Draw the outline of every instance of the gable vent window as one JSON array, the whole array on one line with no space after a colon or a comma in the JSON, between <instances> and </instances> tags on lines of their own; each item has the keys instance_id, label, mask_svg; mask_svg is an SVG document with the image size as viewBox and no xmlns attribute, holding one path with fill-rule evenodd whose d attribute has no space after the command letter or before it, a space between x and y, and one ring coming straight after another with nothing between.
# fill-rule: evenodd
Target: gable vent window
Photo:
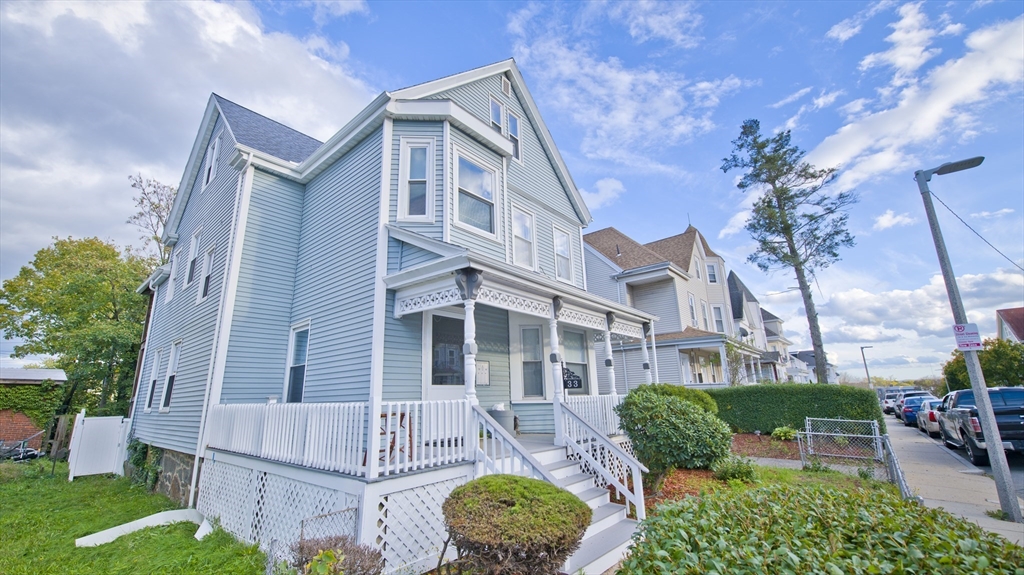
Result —
<instances>
[{"instance_id":1,"label":"gable vent window","mask_svg":"<svg viewBox=\"0 0 1024 575\"><path fill-rule=\"evenodd\" d=\"M199 255L199 245L201 237L201 233L197 231L193 236L191 241L189 254L188 267L185 285L187 287L195 280Z\"/></svg>"},{"instance_id":2,"label":"gable vent window","mask_svg":"<svg viewBox=\"0 0 1024 575\"><path fill-rule=\"evenodd\" d=\"M460 155L458 159L457 174L457 205L458 221L487 234L495 234L495 173Z\"/></svg>"},{"instance_id":3,"label":"gable vent window","mask_svg":"<svg viewBox=\"0 0 1024 575\"><path fill-rule=\"evenodd\" d=\"M507 96L511 96L511 86L510 82L506 77L502 77L501 80L502 88L502 92Z\"/></svg>"},{"instance_id":4,"label":"gable vent window","mask_svg":"<svg viewBox=\"0 0 1024 575\"><path fill-rule=\"evenodd\" d=\"M529 213L514 207L512 213L513 245L513 264L530 269L534 269L535 255L534 216Z\"/></svg>"},{"instance_id":5,"label":"gable vent window","mask_svg":"<svg viewBox=\"0 0 1024 575\"><path fill-rule=\"evenodd\" d=\"M178 341L173 344L171 349L164 388L161 402L160 411L165 412L169 410L174 385L176 378L176 374L180 357L182 342Z\"/></svg>"},{"instance_id":6,"label":"gable vent window","mask_svg":"<svg viewBox=\"0 0 1024 575\"><path fill-rule=\"evenodd\" d=\"M707 277L708 283L714 284L717 283L717 269L714 263L707 263Z\"/></svg>"},{"instance_id":7,"label":"gable vent window","mask_svg":"<svg viewBox=\"0 0 1024 575\"><path fill-rule=\"evenodd\" d=\"M309 326L307 324L293 329L288 376L287 403L297 403L302 402L309 340Z\"/></svg>"},{"instance_id":8,"label":"gable vent window","mask_svg":"<svg viewBox=\"0 0 1024 575\"><path fill-rule=\"evenodd\" d=\"M220 139L220 135L212 140L207 150L206 157L206 166L204 174L202 189L205 189L208 184L215 178L218 165L218 154Z\"/></svg>"},{"instance_id":9,"label":"gable vent window","mask_svg":"<svg viewBox=\"0 0 1024 575\"><path fill-rule=\"evenodd\" d=\"M500 133L502 132L504 111L504 108L502 104L492 98L490 102L490 117L491 127Z\"/></svg>"},{"instance_id":10,"label":"gable vent window","mask_svg":"<svg viewBox=\"0 0 1024 575\"><path fill-rule=\"evenodd\" d=\"M509 112L508 119L508 126L509 138L513 145L513 158L521 162L522 160L521 154L520 131L519 127L520 123L520 119L515 115Z\"/></svg>"}]
</instances>

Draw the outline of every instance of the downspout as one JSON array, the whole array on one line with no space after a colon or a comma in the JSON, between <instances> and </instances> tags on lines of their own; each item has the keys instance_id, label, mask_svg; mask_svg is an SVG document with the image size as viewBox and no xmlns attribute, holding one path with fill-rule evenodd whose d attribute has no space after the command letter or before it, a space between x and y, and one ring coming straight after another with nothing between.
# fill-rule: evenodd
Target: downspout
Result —
<instances>
[{"instance_id":1,"label":"downspout","mask_svg":"<svg viewBox=\"0 0 1024 575\"><path fill-rule=\"evenodd\" d=\"M250 169L252 160L251 154L246 154L246 164L241 171L236 188L236 195L233 212L234 216L229 237L229 245L224 273L222 279L222 283L219 306L211 351L207 381L205 386L203 403L190 485L188 503L188 508L196 508L196 495L199 467L205 451L205 439L207 418L212 385L219 348L220 333L223 319L228 310L225 309L231 267L234 260L234 252L236 244L236 233L239 225L241 198L245 185L245 179Z\"/></svg>"}]
</instances>

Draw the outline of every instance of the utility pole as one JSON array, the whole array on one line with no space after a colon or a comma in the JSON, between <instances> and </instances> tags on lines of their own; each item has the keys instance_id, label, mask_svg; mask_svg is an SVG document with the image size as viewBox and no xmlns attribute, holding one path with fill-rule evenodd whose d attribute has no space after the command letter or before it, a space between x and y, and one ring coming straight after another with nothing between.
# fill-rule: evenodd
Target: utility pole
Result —
<instances>
[{"instance_id":1,"label":"utility pole","mask_svg":"<svg viewBox=\"0 0 1024 575\"><path fill-rule=\"evenodd\" d=\"M866 358L864 352L865 349L871 348L874 346L860 346L860 350L862 355L862 359L864 366L867 379L870 389L875 389L871 381L867 363L866 362Z\"/></svg>"},{"instance_id":2,"label":"utility pole","mask_svg":"<svg viewBox=\"0 0 1024 575\"><path fill-rule=\"evenodd\" d=\"M1011 520L1020 523L1024 522L1021 509L1016 500L1011 476L978 356L977 350L963 350L965 361L975 400L1000 503L1001 508ZM928 184L933 175L943 175L976 167L981 164L985 157L978 157L944 164L930 170L919 170L914 173L921 194L946 287L955 323L960 324L968 323L956 280L934 209Z\"/></svg>"}]
</instances>

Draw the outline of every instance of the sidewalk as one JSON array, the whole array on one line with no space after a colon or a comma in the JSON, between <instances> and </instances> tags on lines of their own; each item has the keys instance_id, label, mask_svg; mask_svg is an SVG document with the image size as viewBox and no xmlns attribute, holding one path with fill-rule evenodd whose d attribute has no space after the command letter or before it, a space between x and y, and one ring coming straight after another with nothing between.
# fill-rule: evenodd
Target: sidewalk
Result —
<instances>
[{"instance_id":1,"label":"sidewalk","mask_svg":"<svg viewBox=\"0 0 1024 575\"><path fill-rule=\"evenodd\" d=\"M887 418L886 423L892 446L912 491L923 499L926 506L943 509L973 522L990 532L998 534L1015 543L1024 546L1024 525L995 519L984 514L988 510L998 511L1000 507L994 481L977 468L953 454L950 450L932 441L914 427L905 427L899 421Z\"/></svg>"}]
</instances>

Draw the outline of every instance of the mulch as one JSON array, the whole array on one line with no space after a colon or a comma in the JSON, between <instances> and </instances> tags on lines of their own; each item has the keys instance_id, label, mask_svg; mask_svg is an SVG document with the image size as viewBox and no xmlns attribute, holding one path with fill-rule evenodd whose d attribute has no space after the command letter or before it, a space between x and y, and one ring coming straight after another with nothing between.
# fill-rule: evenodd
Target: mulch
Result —
<instances>
[{"instance_id":1,"label":"mulch","mask_svg":"<svg viewBox=\"0 0 1024 575\"><path fill-rule=\"evenodd\" d=\"M754 434L734 434L732 438L732 446L731 450L733 454L742 456L780 459L800 460L798 441L782 441L773 439L767 435L758 436Z\"/></svg>"}]
</instances>

